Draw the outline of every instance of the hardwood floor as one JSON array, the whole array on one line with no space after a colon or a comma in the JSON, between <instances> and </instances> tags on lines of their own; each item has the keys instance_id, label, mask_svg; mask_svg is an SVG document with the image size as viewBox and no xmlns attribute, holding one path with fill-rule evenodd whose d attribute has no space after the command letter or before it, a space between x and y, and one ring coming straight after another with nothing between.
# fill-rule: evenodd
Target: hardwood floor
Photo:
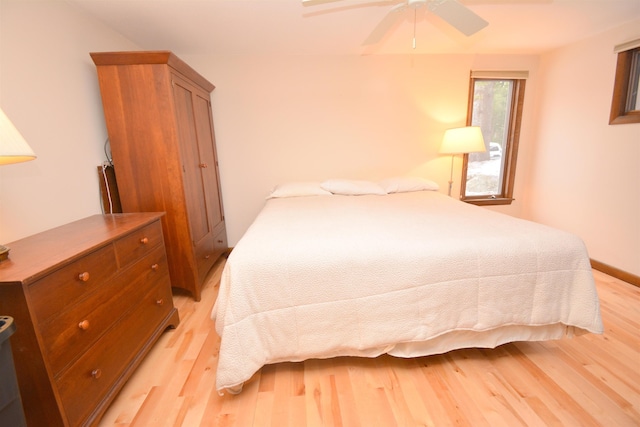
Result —
<instances>
[{"instance_id":1,"label":"hardwood floor","mask_svg":"<svg viewBox=\"0 0 640 427\"><path fill-rule=\"evenodd\" d=\"M454 351L444 355L405 359L383 356L373 359L347 357L266 366L249 381L240 395L217 395L214 386L219 340L209 316L217 294L217 285L224 262L218 262L197 304L187 295L173 296L181 318L180 328L165 333L121 392L102 419L100 426L297 426L492 426L640 426L640 289L594 270L605 328L604 335L589 334L561 341L507 344L491 350L475 349Z\"/></svg>"}]
</instances>

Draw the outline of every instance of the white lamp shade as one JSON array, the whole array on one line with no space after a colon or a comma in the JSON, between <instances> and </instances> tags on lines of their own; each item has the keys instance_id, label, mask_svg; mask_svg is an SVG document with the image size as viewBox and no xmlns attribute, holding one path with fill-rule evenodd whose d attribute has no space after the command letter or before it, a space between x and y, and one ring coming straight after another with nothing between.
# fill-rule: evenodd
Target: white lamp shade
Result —
<instances>
[{"instance_id":1,"label":"white lamp shade","mask_svg":"<svg viewBox=\"0 0 640 427\"><path fill-rule=\"evenodd\" d=\"M439 153L444 154L456 154L478 152L482 152L486 151L485 145L481 130L479 126L468 126L466 127L455 128L446 130L442 142Z\"/></svg>"},{"instance_id":2,"label":"white lamp shade","mask_svg":"<svg viewBox=\"0 0 640 427\"><path fill-rule=\"evenodd\" d=\"M23 137L11 122L2 110L0 108L0 165L23 162L35 159L36 156Z\"/></svg>"}]
</instances>

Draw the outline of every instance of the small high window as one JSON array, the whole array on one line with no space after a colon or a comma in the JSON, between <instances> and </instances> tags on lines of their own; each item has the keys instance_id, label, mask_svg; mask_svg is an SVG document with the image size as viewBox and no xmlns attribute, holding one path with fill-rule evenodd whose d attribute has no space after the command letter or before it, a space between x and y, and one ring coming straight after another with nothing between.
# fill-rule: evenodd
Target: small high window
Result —
<instances>
[{"instance_id":1,"label":"small high window","mask_svg":"<svg viewBox=\"0 0 640 427\"><path fill-rule=\"evenodd\" d=\"M495 72L473 71L471 75L467 124L481 127L487 151L480 153L472 153L464 155L463 172L461 191L461 200L476 204L508 204L512 202L519 137L527 72Z\"/></svg>"},{"instance_id":2,"label":"small high window","mask_svg":"<svg viewBox=\"0 0 640 427\"><path fill-rule=\"evenodd\" d=\"M609 124L640 123L640 98L638 91L640 84L640 40L635 40L615 47L614 51L618 54L616 71L610 118Z\"/></svg>"}]
</instances>

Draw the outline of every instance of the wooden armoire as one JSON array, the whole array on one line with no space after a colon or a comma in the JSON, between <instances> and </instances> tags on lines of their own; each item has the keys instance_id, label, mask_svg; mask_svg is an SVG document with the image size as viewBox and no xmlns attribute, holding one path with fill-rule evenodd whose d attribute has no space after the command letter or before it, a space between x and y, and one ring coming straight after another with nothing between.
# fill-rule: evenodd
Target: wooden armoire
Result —
<instances>
[{"instance_id":1,"label":"wooden armoire","mask_svg":"<svg viewBox=\"0 0 640 427\"><path fill-rule=\"evenodd\" d=\"M118 189L123 212L166 212L162 220L172 286L189 291L197 302L201 297L201 288L208 273L215 262L228 248L223 210L210 97L213 85L170 51L145 51L141 52L95 52L90 54L96 66Z\"/></svg>"}]
</instances>

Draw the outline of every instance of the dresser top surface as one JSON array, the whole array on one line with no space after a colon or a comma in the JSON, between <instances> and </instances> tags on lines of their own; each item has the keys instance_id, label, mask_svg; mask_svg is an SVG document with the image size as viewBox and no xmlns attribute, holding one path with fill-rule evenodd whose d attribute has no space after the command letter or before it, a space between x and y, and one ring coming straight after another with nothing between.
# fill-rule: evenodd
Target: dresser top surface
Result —
<instances>
[{"instance_id":1,"label":"dresser top surface","mask_svg":"<svg viewBox=\"0 0 640 427\"><path fill-rule=\"evenodd\" d=\"M0 262L0 285L18 282L27 283L66 263L83 256L137 229L153 222L162 217L165 213L126 213L122 214L96 215L76 221L6 244L10 248L9 259Z\"/></svg>"}]
</instances>

